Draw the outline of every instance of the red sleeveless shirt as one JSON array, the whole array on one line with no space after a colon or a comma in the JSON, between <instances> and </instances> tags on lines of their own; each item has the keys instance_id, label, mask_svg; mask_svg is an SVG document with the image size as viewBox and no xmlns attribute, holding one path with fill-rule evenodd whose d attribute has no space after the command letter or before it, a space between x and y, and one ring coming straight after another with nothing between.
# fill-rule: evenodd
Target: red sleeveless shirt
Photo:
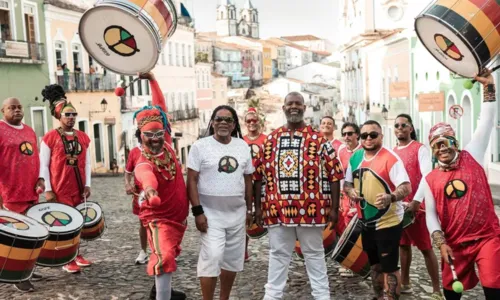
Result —
<instances>
[{"instance_id":1,"label":"red sleeveless shirt","mask_svg":"<svg viewBox=\"0 0 500 300\"><path fill-rule=\"evenodd\" d=\"M404 165L409 177L411 185L411 193L402 201L407 202L412 201L418 189L418 187L423 176L421 173L419 158L419 149L424 145L416 141L413 141L405 147L400 149L396 146L393 150L401 159Z\"/></svg>"}]
</instances>

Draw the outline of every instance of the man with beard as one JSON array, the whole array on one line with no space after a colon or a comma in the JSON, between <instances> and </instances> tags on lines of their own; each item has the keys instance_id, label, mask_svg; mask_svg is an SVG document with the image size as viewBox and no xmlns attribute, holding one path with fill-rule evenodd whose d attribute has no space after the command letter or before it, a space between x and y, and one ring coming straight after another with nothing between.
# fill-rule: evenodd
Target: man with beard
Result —
<instances>
[{"instance_id":1,"label":"man with beard","mask_svg":"<svg viewBox=\"0 0 500 300\"><path fill-rule=\"evenodd\" d=\"M478 125L470 142L465 146L464 150L459 150L459 145L453 129L449 124L441 123L436 124L430 131L429 140L433 155L437 158L439 167L430 172L422 182L425 197L426 209L426 222L436 248L440 249L442 260L442 276L444 295L447 300L457 300L461 298L463 290L468 290L474 288L480 280L486 300L500 299L500 224L494 208L491 192L483 165L491 133L495 125L495 117L497 113L497 108L494 79L489 70L485 70L482 76L474 78L483 85L484 93ZM450 263L453 262L457 277L464 285L457 288L453 278ZM479 277L475 274L475 266L477 266Z\"/></svg>"},{"instance_id":2,"label":"man with beard","mask_svg":"<svg viewBox=\"0 0 500 300\"><path fill-rule=\"evenodd\" d=\"M399 244L401 237L404 211L401 201L411 193L411 187L408 175L400 158L392 151L382 146L383 142L382 128L378 122L370 120L363 124L360 137L363 149L355 152L350 159L346 174L344 189L348 196L357 203L358 216L363 225L362 238L363 250L367 253L371 267L372 284L376 299L399 299L401 282L398 265L399 259Z\"/></svg>"},{"instance_id":3,"label":"man with beard","mask_svg":"<svg viewBox=\"0 0 500 300\"><path fill-rule=\"evenodd\" d=\"M141 78L149 80L151 88L154 106L147 106L134 114L138 127L141 132L142 148L142 155L137 161L134 171L138 184L138 189L144 192L144 198L139 199L140 212L139 216L143 226L147 228L148 241L152 252L148 264L147 271L150 276L155 276L155 286L153 286L151 298L160 300L185 299L185 294L172 290L172 273L176 271L176 258L180 253L180 247L186 228L189 203L181 167L176 158L174 149L170 145L170 127L165 113L166 107L165 101L158 84L152 73L140 74Z\"/></svg>"},{"instance_id":4,"label":"man with beard","mask_svg":"<svg viewBox=\"0 0 500 300\"><path fill-rule=\"evenodd\" d=\"M56 119L60 120L60 127L50 131L43 137L40 149L40 177L44 178L46 187L45 198L50 201L62 203L70 206L75 207L90 197L91 193L90 185L91 179L90 144L90 139L85 132L74 129L75 121L78 115L77 111L67 99L64 90L60 85L55 84L46 87L42 92L43 97L43 101L49 101L50 105L51 113ZM73 261L63 267L64 270L70 273L76 273L81 271L80 267L86 267L91 265L91 262L87 260L79 253Z\"/></svg>"},{"instance_id":5,"label":"man with beard","mask_svg":"<svg viewBox=\"0 0 500 300\"><path fill-rule=\"evenodd\" d=\"M259 153L259 152L267 136L261 132L261 126L260 122L261 120L255 108L249 108L245 117L245 123L247 127L248 133L243 138L247 143L250 147L253 163L255 167ZM248 249L248 245L249 239L248 234L246 238L245 253L245 261L249 260ZM261 181L256 181L254 184L254 190L259 187L257 185ZM259 228L261 230L265 233L265 229ZM257 210L261 213L261 209ZM262 187L261 183L260 187Z\"/></svg>"},{"instance_id":6,"label":"man with beard","mask_svg":"<svg viewBox=\"0 0 500 300\"><path fill-rule=\"evenodd\" d=\"M42 193L45 189L44 179L38 177L40 168L37 141L37 137L33 129L22 122L24 116L23 107L18 98L8 98L3 101L1 110L3 117L0 123L0 208L23 214L33 205L37 204L39 197L37 191ZM19 290L23 292L33 291L34 287L29 280L13 285ZM32 274L31 281L40 280L41 276L37 274Z\"/></svg>"},{"instance_id":7,"label":"man with beard","mask_svg":"<svg viewBox=\"0 0 500 300\"><path fill-rule=\"evenodd\" d=\"M425 212L420 210L420 204L423 199L423 189L418 188L420 184L422 177L427 175L432 169L432 164L428 149L422 144L418 142L416 136L411 117L406 114L401 114L396 117L394 127L395 134L398 140L398 144L393 150L401 159L409 176L412 190L409 196L403 200L403 204L406 214L412 214L415 218L414 223L403 230L402 237L400 242L401 278L401 293L407 294L412 293L409 274L412 257L411 246L417 246L424 256L426 266L432 282L433 292L431 295L431 299L439 300L443 299L440 291L438 265L437 259L433 251L428 230L425 221Z\"/></svg>"},{"instance_id":8,"label":"man with beard","mask_svg":"<svg viewBox=\"0 0 500 300\"><path fill-rule=\"evenodd\" d=\"M237 273L243 271L244 263L245 239L245 224L249 227L252 223L252 203L253 193L252 176L255 170L253 165L249 147L242 138L237 115L234 109L229 106L223 105L216 108L213 113L207 129L208 136L194 143L189 154L188 165L188 190L197 229L201 232L201 247L198 261L197 272L201 285L203 300L213 300L218 277L220 277L220 300L229 300L230 293Z\"/></svg>"},{"instance_id":9,"label":"man with beard","mask_svg":"<svg viewBox=\"0 0 500 300\"><path fill-rule=\"evenodd\" d=\"M339 140L334 137L334 133L336 129L336 126L335 121L332 117L328 116L324 116L321 120L320 126L320 130L324 137L329 141L330 141L337 154L339 149L343 142Z\"/></svg>"},{"instance_id":10,"label":"man with beard","mask_svg":"<svg viewBox=\"0 0 500 300\"><path fill-rule=\"evenodd\" d=\"M282 299L287 279L290 260L297 238L300 243L314 299L319 300L331 300L325 258L322 233L329 221L333 230L338 220L340 189L340 181L344 178L342 169L332 145L318 132L304 122L304 112L306 108L303 96L297 92L292 92L285 97L283 108L287 121L285 125L273 131L267 138L259 155L261 159L259 167L266 178L264 203L264 226L268 228L270 248L269 255L268 281L265 287L264 300L273 300ZM256 207L260 207L260 194L256 198Z\"/></svg>"}]
</instances>

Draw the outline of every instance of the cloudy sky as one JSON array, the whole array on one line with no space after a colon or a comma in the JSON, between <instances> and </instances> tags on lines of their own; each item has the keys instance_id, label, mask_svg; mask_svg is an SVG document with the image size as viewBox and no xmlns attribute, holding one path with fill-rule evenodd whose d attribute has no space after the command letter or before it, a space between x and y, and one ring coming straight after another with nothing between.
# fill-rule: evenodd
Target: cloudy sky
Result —
<instances>
[{"instance_id":1,"label":"cloudy sky","mask_svg":"<svg viewBox=\"0 0 500 300\"><path fill-rule=\"evenodd\" d=\"M299 0L295 1L287 0L252 0L253 5L259 10L261 38L276 37L281 36L294 35L311 34L334 41L338 17L338 1L332 0ZM196 27L197 31L215 31L216 12L216 8L220 0L183 0L191 14L196 20ZM237 12L242 7L244 0L233 0L237 7Z\"/></svg>"}]
</instances>

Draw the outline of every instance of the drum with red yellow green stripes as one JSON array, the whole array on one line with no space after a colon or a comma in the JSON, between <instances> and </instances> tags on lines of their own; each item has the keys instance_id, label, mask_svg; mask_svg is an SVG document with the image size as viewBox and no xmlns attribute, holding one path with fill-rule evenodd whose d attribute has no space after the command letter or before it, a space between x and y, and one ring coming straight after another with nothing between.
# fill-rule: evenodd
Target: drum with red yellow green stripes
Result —
<instances>
[{"instance_id":1,"label":"drum with red yellow green stripes","mask_svg":"<svg viewBox=\"0 0 500 300\"><path fill-rule=\"evenodd\" d=\"M26 215L41 223L48 226L50 234L43 247L36 263L41 266L52 267L61 266L73 261L78 253L80 242L80 236L84 221L82 214L73 207L60 203L47 202L35 205L27 211Z\"/></svg>"},{"instance_id":2,"label":"drum with red yellow green stripes","mask_svg":"<svg viewBox=\"0 0 500 300\"><path fill-rule=\"evenodd\" d=\"M0 282L9 283L15 283L27 280L30 278L36 266L36 262L40 254L45 241L49 237L49 232L43 225L28 217L10 211L0 210Z\"/></svg>"},{"instance_id":3,"label":"drum with red yellow green stripes","mask_svg":"<svg viewBox=\"0 0 500 300\"><path fill-rule=\"evenodd\" d=\"M325 256L326 257L330 256L334 249L336 245L337 240L337 236L335 230L336 229L330 229L332 223L328 223L324 229L323 232L323 244ZM304 259L304 257L300 247L300 243L297 239L295 247L295 252L297 256L301 259Z\"/></svg>"},{"instance_id":4,"label":"drum with red yellow green stripes","mask_svg":"<svg viewBox=\"0 0 500 300\"><path fill-rule=\"evenodd\" d=\"M332 258L338 262L343 266L364 278L367 278L370 274L370 266L367 253L363 251L361 237L362 225L356 214L350 222L339 240L332 254Z\"/></svg>"},{"instance_id":5,"label":"drum with red yellow green stripes","mask_svg":"<svg viewBox=\"0 0 500 300\"><path fill-rule=\"evenodd\" d=\"M500 51L500 0L436 0L428 5L415 21L415 30L421 42L436 59L453 72L465 77L473 77L489 64Z\"/></svg>"},{"instance_id":6,"label":"drum with red yellow green stripes","mask_svg":"<svg viewBox=\"0 0 500 300\"><path fill-rule=\"evenodd\" d=\"M105 227L105 221L103 212L101 207L98 203L86 201L86 202L79 205L76 208L82 215L84 218L84 225L81 234L81 238L85 240L93 240L99 238L103 234Z\"/></svg>"}]
</instances>

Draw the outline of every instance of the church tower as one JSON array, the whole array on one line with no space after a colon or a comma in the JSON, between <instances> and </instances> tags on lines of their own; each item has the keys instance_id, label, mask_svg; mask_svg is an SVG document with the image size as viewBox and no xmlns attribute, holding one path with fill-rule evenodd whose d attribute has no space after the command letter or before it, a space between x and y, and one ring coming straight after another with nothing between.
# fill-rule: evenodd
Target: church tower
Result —
<instances>
[{"instance_id":1,"label":"church tower","mask_svg":"<svg viewBox=\"0 0 500 300\"><path fill-rule=\"evenodd\" d=\"M240 20L238 24L238 35L245 36L257 39L259 38L259 30L258 11L252 4L251 0L245 0L244 5L240 12Z\"/></svg>"},{"instance_id":2,"label":"church tower","mask_svg":"<svg viewBox=\"0 0 500 300\"><path fill-rule=\"evenodd\" d=\"M236 16L236 8L232 1L233 0L221 0L217 8L216 30L218 36L233 36L237 35Z\"/></svg>"}]
</instances>

